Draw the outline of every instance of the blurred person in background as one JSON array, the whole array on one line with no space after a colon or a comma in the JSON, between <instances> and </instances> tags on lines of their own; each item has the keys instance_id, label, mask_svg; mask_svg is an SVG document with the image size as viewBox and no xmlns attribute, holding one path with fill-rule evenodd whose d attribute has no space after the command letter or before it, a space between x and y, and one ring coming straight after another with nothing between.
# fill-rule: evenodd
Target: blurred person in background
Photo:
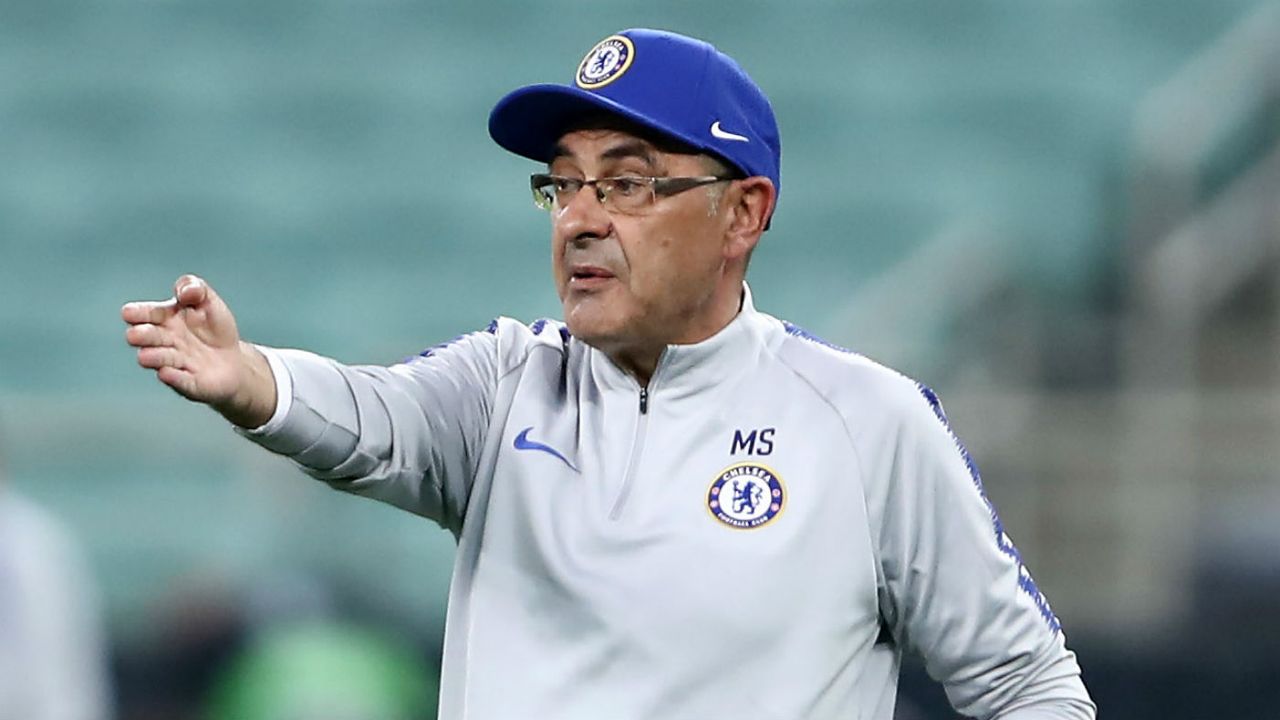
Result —
<instances>
[{"instance_id":1,"label":"blurred person in background","mask_svg":"<svg viewBox=\"0 0 1280 720\"><path fill-rule=\"evenodd\" d=\"M206 706L205 720L430 720L436 717L437 673L419 656L416 648L403 637L394 637L364 625L325 617L303 616L275 623L256 632L244 648L216 677Z\"/></svg>"},{"instance_id":2,"label":"blurred person in background","mask_svg":"<svg viewBox=\"0 0 1280 720\"><path fill-rule=\"evenodd\" d=\"M12 488L6 478L3 450L0 446L0 720L106 720L112 716L104 631L100 615L98 593L75 535L53 515Z\"/></svg>"}]
</instances>

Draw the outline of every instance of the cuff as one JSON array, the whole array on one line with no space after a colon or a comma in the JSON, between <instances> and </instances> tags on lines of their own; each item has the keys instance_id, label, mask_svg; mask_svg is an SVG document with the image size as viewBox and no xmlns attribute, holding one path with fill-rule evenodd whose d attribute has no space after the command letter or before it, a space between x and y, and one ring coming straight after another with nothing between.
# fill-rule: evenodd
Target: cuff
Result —
<instances>
[{"instance_id":1,"label":"cuff","mask_svg":"<svg viewBox=\"0 0 1280 720\"><path fill-rule=\"evenodd\" d=\"M272 416L265 424L259 427L241 431L246 435L253 437L261 437L270 435L280 430L293 404L293 384L291 375L280 356L271 348L258 345L254 346L264 355L272 372L276 389L276 406Z\"/></svg>"}]
</instances>

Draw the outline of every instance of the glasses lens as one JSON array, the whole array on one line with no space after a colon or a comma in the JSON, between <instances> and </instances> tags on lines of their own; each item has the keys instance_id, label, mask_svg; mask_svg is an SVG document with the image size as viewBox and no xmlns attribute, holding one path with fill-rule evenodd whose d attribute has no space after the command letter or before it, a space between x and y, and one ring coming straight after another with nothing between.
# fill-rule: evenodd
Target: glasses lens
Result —
<instances>
[{"instance_id":1,"label":"glasses lens","mask_svg":"<svg viewBox=\"0 0 1280 720\"><path fill-rule=\"evenodd\" d=\"M654 198L652 187L652 178L634 177L614 177L599 179L597 183L605 202L609 206L620 212L638 212L651 203Z\"/></svg>"},{"instance_id":2,"label":"glasses lens","mask_svg":"<svg viewBox=\"0 0 1280 720\"><path fill-rule=\"evenodd\" d=\"M632 176L612 177L589 181L546 174L533 174L530 181L533 198L537 207L550 211L569 204L585 185L591 185L602 205L617 212L630 213L642 212L653 203L656 195L655 178Z\"/></svg>"},{"instance_id":3,"label":"glasses lens","mask_svg":"<svg viewBox=\"0 0 1280 720\"><path fill-rule=\"evenodd\" d=\"M554 188L554 178L548 175L542 174L535 174L531 176L531 187L534 200L536 206L544 210L551 210L554 206L555 201Z\"/></svg>"}]
</instances>

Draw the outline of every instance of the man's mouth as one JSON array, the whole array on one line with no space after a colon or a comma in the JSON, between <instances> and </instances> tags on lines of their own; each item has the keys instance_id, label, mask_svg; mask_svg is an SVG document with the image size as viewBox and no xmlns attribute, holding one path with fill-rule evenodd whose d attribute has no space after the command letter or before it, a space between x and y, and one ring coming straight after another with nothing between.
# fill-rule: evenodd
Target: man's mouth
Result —
<instances>
[{"instance_id":1,"label":"man's mouth","mask_svg":"<svg viewBox=\"0 0 1280 720\"><path fill-rule=\"evenodd\" d=\"M597 266L578 265L571 267L570 280L570 287L587 288L602 284L606 281L615 277L613 273L603 268Z\"/></svg>"}]
</instances>

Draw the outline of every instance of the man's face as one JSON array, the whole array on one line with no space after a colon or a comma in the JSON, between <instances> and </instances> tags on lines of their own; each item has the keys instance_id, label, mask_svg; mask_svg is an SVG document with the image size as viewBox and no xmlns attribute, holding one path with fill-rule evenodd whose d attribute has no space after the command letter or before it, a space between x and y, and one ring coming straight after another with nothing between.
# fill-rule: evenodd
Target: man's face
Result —
<instances>
[{"instance_id":1,"label":"man's face","mask_svg":"<svg viewBox=\"0 0 1280 720\"><path fill-rule=\"evenodd\" d=\"M553 211L553 269L557 292L562 302L565 322L574 336L608 353L704 339L714 291L722 283L739 280L726 277L723 250L727 224L724 210L715 209L706 187L658 198L636 214L621 214L601 204L590 186ZM559 155L550 163L550 174L582 179L622 176L663 177L706 176L708 168L700 156L664 152L639 137L621 130L591 129L566 133L558 143Z\"/></svg>"}]
</instances>

